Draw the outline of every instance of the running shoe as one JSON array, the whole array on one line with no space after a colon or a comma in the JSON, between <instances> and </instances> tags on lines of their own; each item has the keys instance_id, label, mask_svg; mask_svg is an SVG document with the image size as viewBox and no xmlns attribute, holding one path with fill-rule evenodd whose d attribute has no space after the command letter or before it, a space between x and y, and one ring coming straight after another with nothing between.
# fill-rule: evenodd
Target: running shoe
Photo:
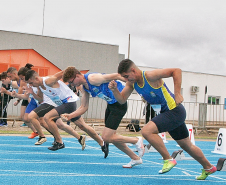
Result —
<instances>
[{"instance_id":1,"label":"running shoe","mask_svg":"<svg viewBox=\"0 0 226 185\"><path fill-rule=\"evenodd\" d=\"M160 174L162 174L170 171L177 163L175 159L170 159L168 160L164 160L164 162L162 170L159 171Z\"/></svg>"},{"instance_id":2,"label":"running shoe","mask_svg":"<svg viewBox=\"0 0 226 185\"><path fill-rule=\"evenodd\" d=\"M51 144L54 145L56 143L56 139L54 137L54 142Z\"/></svg>"},{"instance_id":3,"label":"running shoe","mask_svg":"<svg viewBox=\"0 0 226 185\"><path fill-rule=\"evenodd\" d=\"M109 143L104 142L104 145L102 146L101 147L102 150L105 155L104 158L106 158L108 156L109 152Z\"/></svg>"},{"instance_id":4,"label":"running shoe","mask_svg":"<svg viewBox=\"0 0 226 185\"><path fill-rule=\"evenodd\" d=\"M36 138L34 137L38 136L38 133L32 132L30 136L27 138L31 139Z\"/></svg>"},{"instance_id":5,"label":"running shoe","mask_svg":"<svg viewBox=\"0 0 226 185\"><path fill-rule=\"evenodd\" d=\"M128 164L124 165L123 164L123 168L131 168L137 165L142 164L142 159L141 158L138 160L134 160L132 159Z\"/></svg>"},{"instance_id":6,"label":"running shoe","mask_svg":"<svg viewBox=\"0 0 226 185\"><path fill-rule=\"evenodd\" d=\"M36 145L40 145L47 141L46 137L39 137L39 140L34 144Z\"/></svg>"},{"instance_id":7,"label":"running shoe","mask_svg":"<svg viewBox=\"0 0 226 185\"><path fill-rule=\"evenodd\" d=\"M135 145L138 152L139 157L143 157L145 150L143 143L143 138L141 137L137 137L138 139L138 141Z\"/></svg>"},{"instance_id":8,"label":"running shoe","mask_svg":"<svg viewBox=\"0 0 226 185\"><path fill-rule=\"evenodd\" d=\"M21 126L20 124L20 127L28 127L24 122Z\"/></svg>"},{"instance_id":9,"label":"running shoe","mask_svg":"<svg viewBox=\"0 0 226 185\"><path fill-rule=\"evenodd\" d=\"M7 123L6 123L3 121L0 122L0 127L7 127L8 126Z\"/></svg>"},{"instance_id":10,"label":"running shoe","mask_svg":"<svg viewBox=\"0 0 226 185\"><path fill-rule=\"evenodd\" d=\"M86 135L82 135L84 136L81 136L79 140L78 140L82 147L82 150L84 150L86 146L86 142L85 144L86 139Z\"/></svg>"},{"instance_id":11,"label":"running shoe","mask_svg":"<svg viewBox=\"0 0 226 185\"><path fill-rule=\"evenodd\" d=\"M55 144L51 147L48 147L49 150L56 151L56 150L65 148L64 142L63 144L62 144L58 142L54 143Z\"/></svg>"},{"instance_id":12,"label":"running shoe","mask_svg":"<svg viewBox=\"0 0 226 185\"><path fill-rule=\"evenodd\" d=\"M217 170L218 169L214 166L211 167L213 168L207 169L202 169L202 174L201 175L196 177L196 180L204 180L211 174L215 173Z\"/></svg>"}]
</instances>

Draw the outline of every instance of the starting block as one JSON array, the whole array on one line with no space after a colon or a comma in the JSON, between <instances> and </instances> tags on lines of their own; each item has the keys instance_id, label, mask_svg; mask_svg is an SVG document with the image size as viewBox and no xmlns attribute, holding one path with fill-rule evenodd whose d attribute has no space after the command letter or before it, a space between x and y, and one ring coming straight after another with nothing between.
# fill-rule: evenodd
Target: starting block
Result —
<instances>
[{"instance_id":1,"label":"starting block","mask_svg":"<svg viewBox=\"0 0 226 185\"><path fill-rule=\"evenodd\" d=\"M177 150L179 151L174 151L172 155L170 156L173 158L178 161L185 160L195 160L191 157L185 157L185 155L183 151L184 150Z\"/></svg>"},{"instance_id":2,"label":"starting block","mask_svg":"<svg viewBox=\"0 0 226 185\"><path fill-rule=\"evenodd\" d=\"M218 136L216 142L214 151L211 152L213 153L222 154L226 155L226 129L224 128L220 128L218 134ZM224 138L225 135L225 140Z\"/></svg>"},{"instance_id":3,"label":"starting block","mask_svg":"<svg viewBox=\"0 0 226 185\"><path fill-rule=\"evenodd\" d=\"M226 158L219 158L216 168L217 168L217 171L226 171Z\"/></svg>"},{"instance_id":4,"label":"starting block","mask_svg":"<svg viewBox=\"0 0 226 185\"><path fill-rule=\"evenodd\" d=\"M152 146L151 145L151 144L146 145L144 144L145 153L156 152L158 151ZM135 148L131 150L134 152L138 152L136 148ZM127 143L127 146L131 146L133 145L128 145Z\"/></svg>"},{"instance_id":5,"label":"starting block","mask_svg":"<svg viewBox=\"0 0 226 185\"><path fill-rule=\"evenodd\" d=\"M145 145L144 143L145 153L156 152L158 151L152 146L150 145L152 144ZM164 132L162 133L157 134L162 138L162 139L164 143L168 143L168 141L166 139L166 133ZM137 149L132 149L132 151L137 152ZM132 146L132 144L128 144L127 142L127 146Z\"/></svg>"},{"instance_id":6,"label":"starting block","mask_svg":"<svg viewBox=\"0 0 226 185\"><path fill-rule=\"evenodd\" d=\"M156 152L158 151L152 146L150 145L152 144L149 144L144 146L145 150L145 153Z\"/></svg>"}]
</instances>

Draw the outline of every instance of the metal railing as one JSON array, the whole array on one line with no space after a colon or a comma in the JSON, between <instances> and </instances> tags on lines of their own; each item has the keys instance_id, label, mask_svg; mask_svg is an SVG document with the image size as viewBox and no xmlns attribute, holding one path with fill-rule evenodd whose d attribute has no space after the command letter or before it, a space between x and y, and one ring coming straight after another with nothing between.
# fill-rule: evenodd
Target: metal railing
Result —
<instances>
[{"instance_id":1,"label":"metal railing","mask_svg":"<svg viewBox=\"0 0 226 185\"><path fill-rule=\"evenodd\" d=\"M16 102L16 99L10 99L9 95L5 100L5 95L3 92L1 95L0 112L0 119L3 120L13 120L15 122L17 120L21 120L20 115L20 107L21 103L20 103L16 106L14 106L14 102ZM8 116L6 117L5 118L5 113Z\"/></svg>"},{"instance_id":2,"label":"metal railing","mask_svg":"<svg viewBox=\"0 0 226 185\"><path fill-rule=\"evenodd\" d=\"M183 105L186 110L186 123L189 123L196 127L215 126L226 126L225 120L226 116L226 106L223 104L215 105L211 105L202 103L184 102ZM104 124L105 111L107 104L103 99L90 97L89 108L87 112L83 116L84 120L88 123L95 123ZM140 123L145 123L145 115L143 115L143 111L146 105L140 100L128 99L128 108L127 112L122 121L123 123L127 123L131 121L131 119L136 119L140 121ZM8 114L7 119L14 121L21 120L20 115L20 103L16 106L12 105L17 99L12 99L5 110L6 110ZM3 118L1 112L0 119L6 119L6 118ZM80 101L78 101L77 106L80 107ZM2 108L1 111L4 110L3 104L1 104ZM4 98L4 95L1 97Z\"/></svg>"}]
</instances>

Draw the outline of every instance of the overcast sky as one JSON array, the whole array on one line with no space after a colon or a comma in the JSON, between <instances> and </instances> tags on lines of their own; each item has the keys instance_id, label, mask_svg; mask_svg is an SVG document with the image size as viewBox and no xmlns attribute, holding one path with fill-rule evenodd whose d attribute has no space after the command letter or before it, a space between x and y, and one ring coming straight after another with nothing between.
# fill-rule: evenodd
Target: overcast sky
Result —
<instances>
[{"instance_id":1,"label":"overcast sky","mask_svg":"<svg viewBox=\"0 0 226 185\"><path fill-rule=\"evenodd\" d=\"M44 0L0 0L0 30L10 31L41 35L48 36L101 43L111 44L119 46L119 53L124 54L127 59L128 55L128 42L130 33L130 59L140 66L144 66L160 68L178 67L185 71L189 71L225 75L226 75L226 0L45 0L44 23L44 32L43 29L43 10Z\"/></svg>"}]
</instances>

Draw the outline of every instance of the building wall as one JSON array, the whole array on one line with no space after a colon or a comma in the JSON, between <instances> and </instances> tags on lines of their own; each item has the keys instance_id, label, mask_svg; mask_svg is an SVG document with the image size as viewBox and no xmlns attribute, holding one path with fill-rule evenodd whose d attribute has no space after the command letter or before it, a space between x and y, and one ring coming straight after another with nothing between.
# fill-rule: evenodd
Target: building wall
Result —
<instances>
[{"instance_id":1,"label":"building wall","mask_svg":"<svg viewBox=\"0 0 226 185\"><path fill-rule=\"evenodd\" d=\"M112 73L117 71L118 62L125 56L118 53L119 49L117 45L104 44L91 42L86 42L82 41L59 38L50 37L35 35L20 33L4 31L0 31L0 50L30 49L34 50L62 70L69 66L74 66L80 70L90 70L90 72Z\"/></svg>"},{"instance_id":2,"label":"building wall","mask_svg":"<svg viewBox=\"0 0 226 185\"><path fill-rule=\"evenodd\" d=\"M77 69L92 72L108 73L112 73L117 72L118 63L126 56L123 54L119 54L119 48L117 45L105 44L67 39L50 37L44 36L21 33L4 31L0 31L0 62L4 62L9 64L7 65L18 64L22 67L29 61L29 63L33 63L33 61L40 60L36 57L41 57L61 70L62 70L69 66L75 66ZM10 102L9 108L12 108L12 111L9 110L9 114L17 116L20 111L12 105L13 101ZM41 65L44 67L49 67L45 65L48 63L39 62L34 65ZM98 103L99 102L94 102L92 106L95 111ZM31 55L31 50L39 54L39 56ZM7 52L11 52L11 55L3 54ZM51 70L55 67L50 67ZM89 110L92 109L90 105ZM27 53L25 52L30 51Z\"/></svg>"},{"instance_id":3,"label":"building wall","mask_svg":"<svg viewBox=\"0 0 226 185\"><path fill-rule=\"evenodd\" d=\"M220 96L220 104L224 104L224 98L226 98L226 87L224 84L226 81L226 76L209 74L192 72L182 71L182 93L185 102L191 102L191 96L195 94L197 95L197 100L196 102L200 103L204 103L204 98L206 104L209 96ZM171 78L165 78L164 80L169 88L173 93L174 90L173 79ZM191 92L191 90L192 86L196 86L199 88L199 92L193 93L195 92ZM153 70L156 68L146 67L138 67L142 70L146 70L145 71L149 70ZM207 93L205 96L205 86L207 86Z\"/></svg>"},{"instance_id":4,"label":"building wall","mask_svg":"<svg viewBox=\"0 0 226 185\"><path fill-rule=\"evenodd\" d=\"M42 76L52 75L60 71L60 69L54 65L45 58L38 53L32 49L25 49L21 50L17 49L19 50L1 50L0 53L0 64L1 68L0 69L0 73L7 70L10 67L14 67L18 70L22 67L23 67L28 63L32 64L34 65L33 69L36 71Z\"/></svg>"},{"instance_id":5,"label":"building wall","mask_svg":"<svg viewBox=\"0 0 226 185\"><path fill-rule=\"evenodd\" d=\"M211 120L219 121L223 121L226 117L226 111L224 106L225 102L226 94L226 87L224 84L226 81L226 76L220 75L209 74L192 72L182 71L182 94L184 98L184 103L183 103L186 109L187 113L187 118L185 119L192 120L199 120L200 112L199 114L199 109L200 103L208 103L208 97L219 97L219 104L221 105L214 105L208 104L207 107L207 118L206 116L207 121L213 121ZM174 92L174 88L173 79L171 78L164 78L164 80L167 85L172 92ZM157 68L147 67L139 67L140 69L145 71L152 70L156 69ZM138 94L133 94L129 97L132 99L137 99L139 100L140 98ZM192 86L194 86L198 87L199 91L197 92L191 92ZM205 95L205 86L207 86L207 92ZM193 98L196 97L196 100Z\"/></svg>"}]
</instances>

